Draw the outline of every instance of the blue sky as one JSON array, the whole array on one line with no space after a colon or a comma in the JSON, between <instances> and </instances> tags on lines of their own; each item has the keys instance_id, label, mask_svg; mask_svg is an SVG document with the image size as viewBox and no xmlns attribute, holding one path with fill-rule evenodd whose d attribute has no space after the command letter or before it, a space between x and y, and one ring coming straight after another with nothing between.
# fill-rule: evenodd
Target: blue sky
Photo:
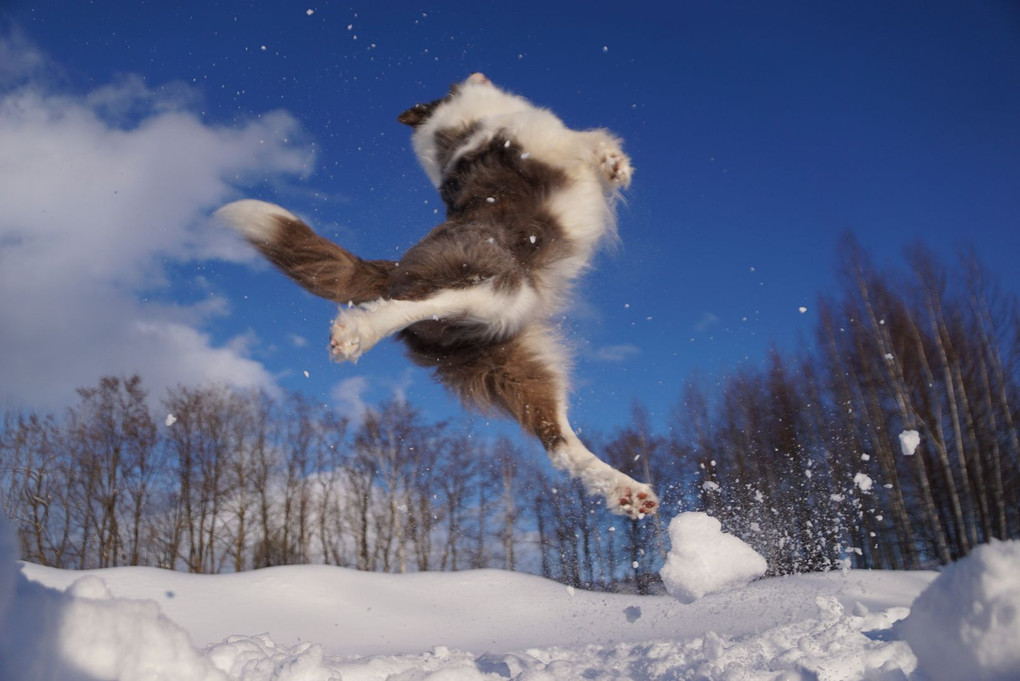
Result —
<instances>
[{"instance_id":1,"label":"blue sky","mask_svg":"<svg viewBox=\"0 0 1020 681\"><path fill-rule=\"evenodd\" d=\"M332 305L311 297L258 261L244 245L205 219L220 204L243 196L277 201L307 218L318 230L365 257L395 257L441 218L441 205L410 151L408 132L394 118L474 71L557 112L573 128L605 126L622 137L638 172L620 212L621 247L603 254L582 284L567 324L577 348L572 415L576 424L607 429L629 420L633 400L643 401L661 425L690 377L714 378L763 359L772 344L793 354L813 337L817 296L834 291L838 239L849 231L885 266L899 267L904 247L920 240L949 260L960 243L970 243L1011 292L1020 290L1020 10L1009 2L561 3L93 2L7 0L0 8L0 372L0 404L58 410L102 375L140 372L157 397L169 385L210 380L305 392L350 414L396 393L405 396L437 420L460 412L392 343L384 343L353 365L331 365L325 352Z\"/></svg>"}]
</instances>

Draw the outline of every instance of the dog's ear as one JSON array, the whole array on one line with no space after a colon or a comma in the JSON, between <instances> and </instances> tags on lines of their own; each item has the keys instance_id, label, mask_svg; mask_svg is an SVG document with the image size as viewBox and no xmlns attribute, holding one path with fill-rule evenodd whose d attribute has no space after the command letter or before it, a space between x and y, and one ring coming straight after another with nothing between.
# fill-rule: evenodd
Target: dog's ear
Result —
<instances>
[{"instance_id":1,"label":"dog's ear","mask_svg":"<svg viewBox=\"0 0 1020 681\"><path fill-rule=\"evenodd\" d=\"M399 115L397 119L400 123L413 127L417 127L423 123L432 113L442 100L438 100L427 104L417 104Z\"/></svg>"}]
</instances>

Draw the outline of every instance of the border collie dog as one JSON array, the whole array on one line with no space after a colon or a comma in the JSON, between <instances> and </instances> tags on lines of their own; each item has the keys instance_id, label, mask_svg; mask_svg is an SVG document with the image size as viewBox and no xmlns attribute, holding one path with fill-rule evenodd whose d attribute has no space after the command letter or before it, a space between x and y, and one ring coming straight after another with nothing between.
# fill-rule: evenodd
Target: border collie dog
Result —
<instances>
[{"instance_id":1,"label":"border collie dog","mask_svg":"<svg viewBox=\"0 0 1020 681\"><path fill-rule=\"evenodd\" d=\"M477 73L451 88L446 97L407 109L397 120L413 128L412 147L445 204L448 218L396 261L364 260L313 232L301 219L279 206L255 200L238 201L222 208L216 213L289 277L314 294L343 305L331 328L330 352L335 361L355 360L386 336L396 335L406 344L412 361L429 369L468 406L508 413L541 441L555 466L580 480L590 494L603 496L610 511L636 519L657 511L658 501L651 488L612 468L588 450L567 422L568 359L553 318L563 310L572 282L590 262L600 242L615 235L614 203L631 178L632 168L617 139L605 130L571 131L555 115L493 85L484 75Z\"/></svg>"}]
</instances>

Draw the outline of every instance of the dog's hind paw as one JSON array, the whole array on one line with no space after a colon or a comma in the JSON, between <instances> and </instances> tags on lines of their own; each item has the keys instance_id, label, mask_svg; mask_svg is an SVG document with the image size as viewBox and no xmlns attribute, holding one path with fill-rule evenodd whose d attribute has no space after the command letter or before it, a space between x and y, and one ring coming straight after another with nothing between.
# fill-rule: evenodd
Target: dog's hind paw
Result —
<instances>
[{"instance_id":1,"label":"dog's hind paw","mask_svg":"<svg viewBox=\"0 0 1020 681\"><path fill-rule=\"evenodd\" d=\"M616 487L607 497L607 506L611 512L637 520L656 513L660 504L656 495L649 486L642 483L632 482Z\"/></svg>"}]
</instances>

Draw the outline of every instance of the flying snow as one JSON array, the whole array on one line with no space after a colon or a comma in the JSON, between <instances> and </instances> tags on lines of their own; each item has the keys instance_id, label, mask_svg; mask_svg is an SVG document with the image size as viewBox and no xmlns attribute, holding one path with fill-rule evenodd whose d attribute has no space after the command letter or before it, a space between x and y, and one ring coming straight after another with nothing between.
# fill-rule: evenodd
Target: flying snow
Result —
<instances>
[{"instance_id":1,"label":"flying snow","mask_svg":"<svg viewBox=\"0 0 1020 681\"><path fill-rule=\"evenodd\" d=\"M870 492L873 486L873 478L862 472L858 472L853 479L854 484L863 492L866 493Z\"/></svg>"},{"instance_id":2,"label":"flying snow","mask_svg":"<svg viewBox=\"0 0 1020 681\"><path fill-rule=\"evenodd\" d=\"M899 439L903 456L910 456L914 455L916 450L920 443L920 435L918 431L914 430L905 430L899 434Z\"/></svg>"},{"instance_id":3,"label":"flying snow","mask_svg":"<svg viewBox=\"0 0 1020 681\"><path fill-rule=\"evenodd\" d=\"M721 531L721 522L704 513L689 512L678 515L669 523L669 534L671 548L660 574L669 594L683 603L691 603L707 594L728 590L742 586L764 574L767 568L766 560L739 538Z\"/></svg>"}]
</instances>

